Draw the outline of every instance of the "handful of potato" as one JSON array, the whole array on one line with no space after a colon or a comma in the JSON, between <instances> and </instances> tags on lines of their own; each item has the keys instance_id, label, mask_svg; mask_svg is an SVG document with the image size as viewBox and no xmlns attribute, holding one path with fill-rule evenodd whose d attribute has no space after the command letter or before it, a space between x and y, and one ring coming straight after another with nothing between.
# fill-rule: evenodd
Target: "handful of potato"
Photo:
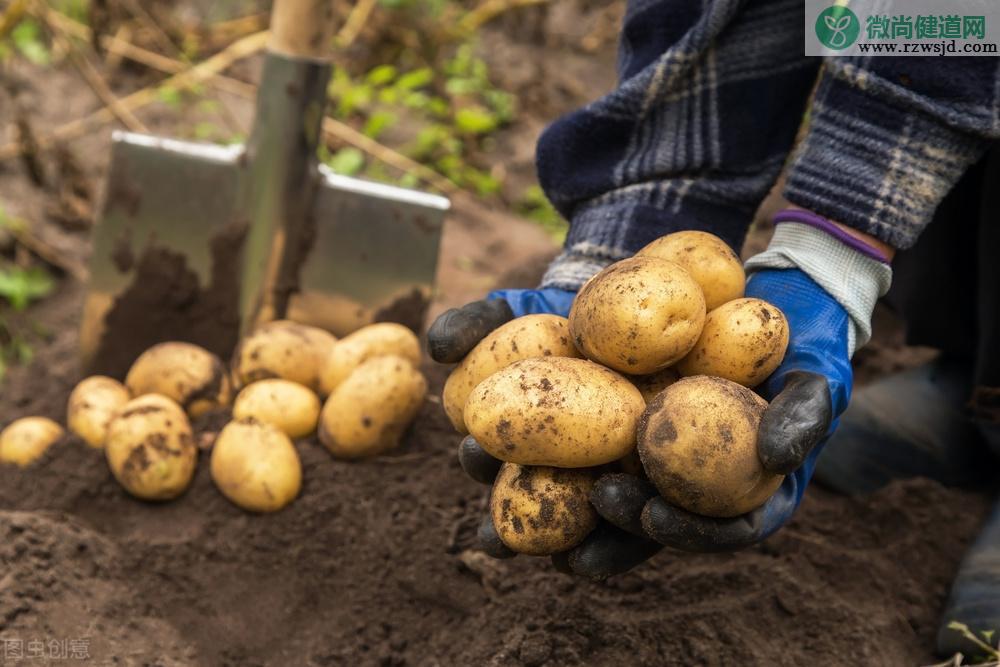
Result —
<instances>
[{"instance_id":1,"label":"handful of potato","mask_svg":"<svg viewBox=\"0 0 1000 667\"><path fill-rule=\"evenodd\" d=\"M756 432L767 403L750 389L768 377L782 361L788 342L788 324L781 310L760 299L744 298L745 275L738 257L720 238L694 231L667 235L646 246L634 257L612 264L587 282L579 292L567 319L553 315L528 315L506 323L484 338L456 367L446 382L442 402L457 430L471 435L486 452L504 462L493 488L489 511L498 538L511 551L536 555L560 553L578 545L596 525L597 514L589 502L589 492L598 474L610 464L627 471L645 473L667 500L690 511L714 517L734 517L761 505L784 479L764 471L757 455Z\"/></svg>"}]
</instances>

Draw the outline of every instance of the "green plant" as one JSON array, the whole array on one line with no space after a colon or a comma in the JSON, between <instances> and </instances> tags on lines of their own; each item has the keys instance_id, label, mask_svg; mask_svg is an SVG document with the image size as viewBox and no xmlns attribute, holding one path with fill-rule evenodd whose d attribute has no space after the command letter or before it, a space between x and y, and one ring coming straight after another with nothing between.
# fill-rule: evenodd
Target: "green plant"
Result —
<instances>
[{"instance_id":1,"label":"green plant","mask_svg":"<svg viewBox=\"0 0 1000 667\"><path fill-rule=\"evenodd\" d=\"M41 27L37 21L30 17L24 17L11 29L9 34L0 43L0 59L7 59L15 52L36 65L47 65L51 60L51 53L48 45L43 36Z\"/></svg>"},{"instance_id":2,"label":"green plant","mask_svg":"<svg viewBox=\"0 0 1000 667\"><path fill-rule=\"evenodd\" d=\"M983 652L975 658L978 662L965 662L963 654L958 654L947 662L938 667L952 666L957 667L967 666L990 667L997 667L1000 663L1000 646L994 644L995 630L981 631L978 636L965 624L957 621L953 621L948 624L948 628L958 632Z\"/></svg>"},{"instance_id":3,"label":"green plant","mask_svg":"<svg viewBox=\"0 0 1000 667\"><path fill-rule=\"evenodd\" d=\"M553 239L559 246L564 242L569 225L548 200L540 186L534 185L527 188L523 193L517 205L517 209L520 214L532 220L541 226Z\"/></svg>"}]
</instances>

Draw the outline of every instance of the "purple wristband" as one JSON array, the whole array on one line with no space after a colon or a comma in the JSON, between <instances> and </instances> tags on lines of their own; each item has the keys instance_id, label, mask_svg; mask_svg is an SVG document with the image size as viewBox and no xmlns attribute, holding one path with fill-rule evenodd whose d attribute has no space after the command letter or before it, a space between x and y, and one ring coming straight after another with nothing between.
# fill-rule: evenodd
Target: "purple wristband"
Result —
<instances>
[{"instance_id":1,"label":"purple wristband","mask_svg":"<svg viewBox=\"0 0 1000 667\"><path fill-rule=\"evenodd\" d=\"M783 209L774 215L773 220L775 224L790 222L802 224L816 228L830 235L845 245L870 258L885 264L890 264L888 257L880 250L851 235L824 217L803 209Z\"/></svg>"}]
</instances>

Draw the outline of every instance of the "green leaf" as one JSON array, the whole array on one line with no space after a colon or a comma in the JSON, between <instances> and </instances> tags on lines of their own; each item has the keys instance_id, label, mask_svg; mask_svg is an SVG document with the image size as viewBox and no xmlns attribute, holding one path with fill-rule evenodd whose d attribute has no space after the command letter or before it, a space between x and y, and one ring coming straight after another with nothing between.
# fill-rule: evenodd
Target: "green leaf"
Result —
<instances>
[{"instance_id":1,"label":"green leaf","mask_svg":"<svg viewBox=\"0 0 1000 667\"><path fill-rule=\"evenodd\" d=\"M455 124L457 129L461 132L468 134L482 134L490 132L496 129L498 125L498 121L495 115L483 107L477 106L471 106L458 109L455 114Z\"/></svg>"},{"instance_id":2,"label":"green leaf","mask_svg":"<svg viewBox=\"0 0 1000 667\"><path fill-rule=\"evenodd\" d=\"M171 86L162 86L157 90L157 95L161 102L171 107L176 108L182 105L183 99L182 93L178 89Z\"/></svg>"},{"instance_id":3,"label":"green leaf","mask_svg":"<svg viewBox=\"0 0 1000 667\"><path fill-rule=\"evenodd\" d=\"M351 147L341 149L332 155L327 164L336 173L348 176L353 176L359 173L364 166L365 160L363 153L359 150Z\"/></svg>"},{"instance_id":4,"label":"green leaf","mask_svg":"<svg viewBox=\"0 0 1000 667\"><path fill-rule=\"evenodd\" d=\"M11 32L11 38L18 51L27 59L37 65L46 65L51 61L49 49L42 40L40 27L34 19L26 18L16 25Z\"/></svg>"},{"instance_id":5,"label":"green leaf","mask_svg":"<svg viewBox=\"0 0 1000 667\"><path fill-rule=\"evenodd\" d=\"M395 67L391 65L380 65L374 68L367 74L366 79L367 83L374 86L385 86L392 82L397 77L397 71Z\"/></svg>"},{"instance_id":6,"label":"green leaf","mask_svg":"<svg viewBox=\"0 0 1000 667\"><path fill-rule=\"evenodd\" d=\"M396 114L386 111L377 111L369 117L362 130L365 135L371 138L376 139L388 128L395 124L397 120Z\"/></svg>"},{"instance_id":7,"label":"green leaf","mask_svg":"<svg viewBox=\"0 0 1000 667\"><path fill-rule=\"evenodd\" d=\"M416 89L425 87L433 82L434 74L431 69L424 67L406 73L401 76L396 83L395 87L403 91L411 91Z\"/></svg>"},{"instance_id":8,"label":"green leaf","mask_svg":"<svg viewBox=\"0 0 1000 667\"><path fill-rule=\"evenodd\" d=\"M22 310L34 301L40 299L50 293L54 287L54 282L47 272L37 266L29 269L13 268L5 270L0 270L0 296L8 300L13 308L18 311Z\"/></svg>"}]
</instances>

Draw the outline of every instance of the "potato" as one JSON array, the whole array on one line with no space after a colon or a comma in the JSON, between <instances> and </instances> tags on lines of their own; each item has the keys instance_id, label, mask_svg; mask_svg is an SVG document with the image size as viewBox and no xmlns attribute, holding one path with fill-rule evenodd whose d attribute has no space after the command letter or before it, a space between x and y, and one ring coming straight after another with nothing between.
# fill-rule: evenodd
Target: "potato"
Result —
<instances>
[{"instance_id":1,"label":"potato","mask_svg":"<svg viewBox=\"0 0 1000 667\"><path fill-rule=\"evenodd\" d=\"M336 341L333 335L321 329L286 320L280 320L262 324L242 340L235 351L231 365L237 388L265 379L280 378L299 383L316 392L320 391L320 375Z\"/></svg>"},{"instance_id":2,"label":"potato","mask_svg":"<svg viewBox=\"0 0 1000 667\"><path fill-rule=\"evenodd\" d=\"M196 345L184 342L165 342L153 346L139 356L129 370L125 380L125 385L134 397L146 394L158 394L167 397L179 403L190 416L197 417L213 409L229 405L232 397L230 380L223 363L216 355Z\"/></svg>"},{"instance_id":3,"label":"potato","mask_svg":"<svg viewBox=\"0 0 1000 667\"><path fill-rule=\"evenodd\" d=\"M11 463L24 467L41 457L46 450L64 435L64 430L59 424L50 419L43 417L24 417L11 422L0 434L0 462Z\"/></svg>"},{"instance_id":4,"label":"potato","mask_svg":"<svg viewBox=\"0 0 1000 667\"><path fill-rule=\"evenodd\" d=\"M445 383L442 398L444 409L455 428L462 434L468 433L464 418L464 407L473 389L489 376L519 360L536 357L567 357L580 358L580 354L571 341L567 318L548 314L535 314L514 319L493 331L477 344L452 372Z\"/></svg>"},{"instance_id":5,"label":"potato","mask_svg":"<svg viewBox=\"0 0 1000 667\"><path fill-rule=\"evenodd\" d=\"M476 387L465 406L465 420L471 434L488 453L502 460L525 465L540 465L573 468L591 467L611 462L624 456L634 447L636 427L645 406L639 390L617 373L586 360L556 357L546 357L521 360L493 374Z\"/></svg>"},{"instance_id":6,"label":"potato","mask_svg":"<svg viewBox=\"0 0 1000 667\"><path fill-rule=\"evenodd\" d=\"M706 375L721 377L748 387L759 385L781 364L788 344L789 332L786 318L780 309L760 299L744 298L728 302L708 314L701 336L689 354L675 366L683 376Z\"/></svg>"},{"instance_id":7,"label":"potato","mask_svg":"<svg viewBox=\"0 0 1000 667\"><path fill-rule=\"evenodd\" d=\"M272 425L250 418L244 418L228 423L220 433L212 449L210 468L212 478L222 494L239 507L253 512L271 512L279 510L296 498L301 488L302 471L299 456L290 438Z\"/></svg>"},{"instance_id":8,"label":"potato","mask_svg":"<svg viewBox=\"0 0 1000 667\"><path fill-rule=\"evenodd\" d=\"M750 511L764 503L782 483L783 477L764 471L757 452L757 429L768 403L744 386L721 378L696 376L680 380L659 394L647 408L638 431L638 451L648 476L666 500L691 512L712 517L734 517Z\"/></svg>"},{"instance_id":9,"label":"potato","mask_svg":"<svg viewBox=\"0 0 1000 667\"><path fill-rule=\"evenodd\" d=\"M347 379L340 383L326 401L320 417L319 436L322 443L337 457L351 459L375 456L396 446L403 433L417 415L426 397L427 384L422 374L405 358L389 355L370 359L356 368Z\"/></svg>"},{"instance_id":10,"label":"potato","mask_svg":"<svg viewBox=\"0 0 1000 667\"><path fill-rule=\"evenodd\" d=\"M710 233L699 231L682 231L666 235L652 242L640 250L636 255L655 257L675 262L686 269L703 290L707 310L712 310L726 302L743 296L745 285L745 273L739 257L722 239Z\"/></svg>"},{"instance_id":11,"label":"potato","mask_svg":"<svg viewBox=\"0 0 1000 667\"><path fill-rule=\"evenodd\" d=\"M129 401L109 423L105 447L107 461L114 477L131 494L144 500L168 500L181 495L190 484L196 465L198 452L188 420L181 406L169 398L158 394L146 394Z\"/></svg>"},{"instance_id":12,"label":"potato","mask_svg":"<svg viewBox=\"0 0 1000 667\"><path fill-rule=\"evenodd\" d=\"M570 312L569 325L573 340L585 357L621 372L631 374L650 374L666 368L685 356L696 343L705 319L705 300L696 281L679 264L654 257L633 257L613 264L592 278L579 292Z\"/></svg>"},{"instance_id":13,"label":"potato","mask_svg":"<svg viewBox=\"0 0 1000 667\"><path fill-rule=\"evenodd\" d=\"M249 385L242 389L235 399L233 407L233 417L237 420L249 418L272 425L289 437L294 439L304 437L312 433L316 428L321 407L319 399L315 393L300 384L282 379L267 379Z\"/></svg>"},{"instance_id":14,"label":"potato","mask_svg":"<svg viewBox=\"0 0 1000 667\"><path fill-rule=\"evenodd\" d=\"M131 399L131 394L123 384L112 378L104 376L92 376L81 381L70 394L67 407L67 423L70 430L81 438L90 446L96 448L103 448L107 433L108 424L115 413Z\"/></svg>"},{"instance_id":15,"label":"potato","mask_svg":"<svg viewBox=\"0 0 1000 667\"><path fill-rule=\"evenodd\" d=\"M673 368L668 368L653 374L647 375L629 376L628 379L640 392L647 405L656 395L675 382L681 377L677 370Z\"/></svg>"},{"instance_id":16,"label":"potato","mask_svg":"<svg viewBox=\"0 0 1000 667\"><path fill-rule=\"evenodd\" d=\"M593 530L597 523L597 514L588 499L595 480L595 472L588 470L568 470L550 467L523 466L505 462L496 478L490 500L490 510L495 528L502 542L516 552L532 555L549 555L567 550L577 545Z\"/></svg>"},{"instance_id":17,"label":"potato","mask_svg":"<svg viewBox=\"0 0 1000 667\"><path fill-rule=\"evenodd\" d=\"M408 328L399 324L386 322L369 325L354 332L335 343L322 369L320 380L320 389L323 395L328 395L362 363L373 357L389 355L395 355L409 360L415 367L419 367L421 357L420 344L415 334Z\"/></svg>"}]
</instances>

